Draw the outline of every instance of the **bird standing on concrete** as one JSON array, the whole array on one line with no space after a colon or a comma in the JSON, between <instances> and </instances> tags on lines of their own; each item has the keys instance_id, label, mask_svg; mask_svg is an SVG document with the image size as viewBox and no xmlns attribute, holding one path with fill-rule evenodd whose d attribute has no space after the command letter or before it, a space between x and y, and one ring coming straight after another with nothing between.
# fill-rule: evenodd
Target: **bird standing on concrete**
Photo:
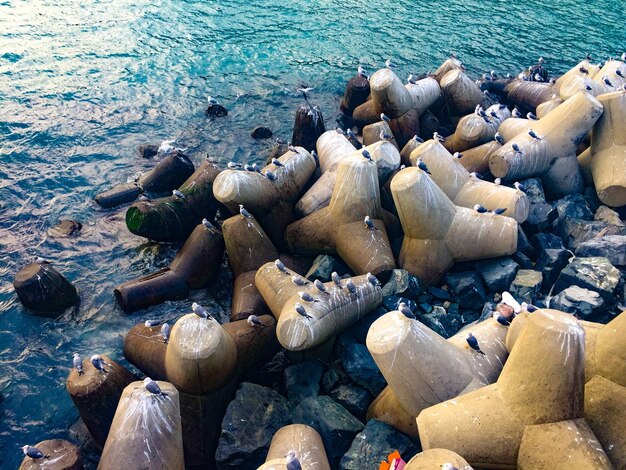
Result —
<instances>
[{"instance_id":1,"label":"bird standing on concrete","mask_svg":"<svg viewBox=\"0 0 626 470\"><path fill-rule=\"evenodd\" d=\"M83 375L84 372L83 367L83 360L81 356L77 353L73 353L73 366L77 371L79 375Z\"/></svg>"},{"instance_id":2,"label":"bird standing on concrete","mask_svg":"<svg viewBox=\"0 0 626 470\"><path fill-rule=\"evenodd\" d=\"M107 373L108 372L105 368L104 366L106 365L110 366L110 364L106 363L101 357L101 356L96 354L91 357L90 360L91 363L95 368L103 373Z\"/></svg>"},{"instance_id":3,"label":"bird standing on concrete","mask_svg":"<svg viewBox=\"0 0 626 470\"><path fill-rule=\"evenodd\" d=\"M159 396L167 396L167 394L163 392L157 382L148 377L146 377L143 382L146 389L146 390L152 394Z\"/></svg>"},{"instance_id":4,"label":"bird standing on concrete","mask_svg":"<svg viewBox=\"0 0 626 470\"><path fill-rule=\"evenodd\" d=\"M485 355L480 348L477 338L476 338L470 331L466 337L466 340L469 346L474 350L483 355Z\"/></svg>"},{"instance_id":5,"label":"bird standing on concrete","mask_svg":"<svg viewBox=\"0 0 626 470\"><path fill-rule=\"evenodd\" d=\"M183 193L178 190L174 189L172 192L173 196L179 199L184 200L186 199L186 197Z\"/></svg>"},{"instance_id":6,"label":"bird standing on concrete","mask_svg":"<svg viewBox=\"0 0 626 470\"><path fill-rule=\"evenodd\" d=\"M44 459L48 460L51 456L45 454L37 448L33 446L26 445L21 448L24 454L24 455L34 460Z\"/></svg>"},{"instance_id":7,"label":"bird standing on concrete","mask_svg":"<svg viewBox=\"0 0 626 470\"><path fill-rule=\"evenodd\" d=\"M252 215L245 209L243 205L240 204L239 206L240 210L239 211L240 213L244 218L249 220L252 219Z\"/></svg>"},{"instance_id":8,"label":"bird standing on concrete","mask_svg":"<svg viewBox=\"0 0 626 470\"><path fill-rule=\"evenodd\" d=\"M341 279L336 271L331 274L331 278L333 282L336 286L340 288L342 287L341 283Z\"/></svg>"},{"instance_id":9,"label":"bird standing on concrete","mask_svg":"<svg viewBox=\"0 0 626 470\"><path fill-rule=\"evenodd\" d=\"M308 319L312 319L312 317L311 316L307 314L306 310L301 304L297 302L295 305L295 311L300 315Z\"/></svg>"},{"instance_id":10,"label":"bird standing on concrete","mask_svg":"<svg viewBox=\"0 0 626 470\"><path fill-rule=\"evenodd\" d=\"M303 470L294 450L291 450L287 453L286 458L286 466L287 470Z\"/></svg>"},{"instance_id":11,"label":"bird standing on concrete","mask_svg":"<svg viewBox=\"0 0 626 470\"><path fill-rule=\"evenodd\" d=\"M430 175L432 175L427 166L425 162L420 158L418 158L417 161L417 167L421 170Z\"/></svg>"},{"instance_id":12,"label":"bird standing on concrete","mask_svg":"<svg viewBox=\"0 0 626 470\"><path fill-rule=\"evenodd\" d=\"M171 329L170 325L166 322L167 323L163 323L163 324L160 331L162 337L165 344L168 344L170 335Z\"/></svg>"},{"instance_id":13,"label":"bird standing on concrete","mask_svg":"<svg viewBox=\"0 0 626 470\"><path fill-rule=\"evenodd\" d=\"M286 274L288 274L286 267L283 262L279 259L276 259L274 263L275 267L280 271Z\"/></svg>"},{"instance_id":14,"label":"bird standing on concrete","mask_svg":"<svg viewBox=\"0 0 626 470\"><path fill-rule=\"evenodd\" d=\"M253 314L252 314L250 315L249 315L246 321L248 325L249 325L256 328L264 327L265 325L260 321L259 317Z\"/></svg>"},{"instance_id":15,"label":"bird standing on concrete","mask_svg":"<svg viewBox=\"0 0 626 470\"><path fill-rule=\"evenodd\" d=\"M373 275L369 272L366 275L367 280L373 285L376 286L380 286L381 284L379 280Z\"/></svg>"},{"instance_id":16,"label":"bird standing on concrete","mask_svg":"<svg viewBox=\"0 0 626 470\"><path fill-rule=\"evenodd\" d=\"M195 302L193 302L191 308L192 306L192 312L198 316L198 317L211 320L212 318L211 316L206 309Z\"/></svg>"}]
</instances>

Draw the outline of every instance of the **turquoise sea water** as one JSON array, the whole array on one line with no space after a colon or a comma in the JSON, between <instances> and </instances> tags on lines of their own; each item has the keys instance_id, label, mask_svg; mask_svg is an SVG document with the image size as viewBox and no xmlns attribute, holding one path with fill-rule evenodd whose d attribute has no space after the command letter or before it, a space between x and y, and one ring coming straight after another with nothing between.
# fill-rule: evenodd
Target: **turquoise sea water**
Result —
<instances>
[{"instance_id":1,"label":"turquoise sea water","mask_svg":"<svg viewBox=\"0 0 626 470\"><path fill-rule=\"evenodd\" d=\"M482 0L386 1L250 1L119 0L0 0L0 391L0 468L16 468L22 458L19 446L54 437L68 438L77 414L64 388L74 350L88 356L99 351L122 361L122 337L132 325L147 318L175 317L189 305L188 301L165 304L127 317L118 307L111 293L114 285L168 264L176 248L154 245L128 233L124 223L125 208L104 212L91 200L95 194L155 164L136 157L136 145L175 137L197 163L208 152L221 163L232 159L261 162L270 143L253 141L248 134L255 125L268 125L278 136L289 138L295 107L301 102L293 90L301 81L315 88L312 97L321 107L329 127L334 127L338 103L346 81L361 63L371 72L390 57L398 64L399 75L433 69L454 50L475 77L487 70L516 73L543 55L550 70L563 72L590 52L602 59L626 50L623 16L626 6L625 0L490 1ZM81 307L73 314L54 320L29 315L17 300L11 285L14 273L37 254L48 258L80 289ZM194 299L226 318L231 291L227 272L213 289L194 293ZM49 238L46 231L61 218L74 218L85 225L78 239L62 240ZM203 115L207 93L217 97L229 108L229 117L212 121Z\"/></svg>"}]
</instances>

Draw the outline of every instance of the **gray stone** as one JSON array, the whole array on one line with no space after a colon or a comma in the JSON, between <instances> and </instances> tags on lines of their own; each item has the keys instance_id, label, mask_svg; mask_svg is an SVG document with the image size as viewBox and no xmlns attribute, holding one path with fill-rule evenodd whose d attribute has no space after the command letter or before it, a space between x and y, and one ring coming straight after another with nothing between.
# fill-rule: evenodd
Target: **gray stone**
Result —
<instances>
[{"instance_id":1,"label":"gray stone","mask_svg":"<svg viewBox=\"0 0 626 470\"><path fill-rule=\"evenodd\" d=\"M510 287L509 291L514 298L520 302L525 302L531 304L535 302L540 291L542 283L542 273L538 271L526 269L520 269L517 274Z\"/></svg>"},{"instance_id":2,"label":"gray stone","mask_svg":"<svg viewBox=\"0 0 626 470\"><path fill-rule=\"evenodd\" d=\"M336 271L338 274L342 275L349 272L349 268L341 261L330 255L317 255L305 277L310 280L318 279L324 282L330 281L332 272Z\"/></svg>"},{"instance_id":3,"label":"gray stone","mask_svg":"<svg viewBox=\"0 0 626 470\"><path fill-rule=\"evenodd\" d=\"M418 279L410 275L406 270L400 269L394 269L391 274L390 278L387 283L383 286L382 290L383 296L398 295L402 295L406 297L414 299L419 296L423 289L422 285Z\"/></svg>"},{"instance_id":4,"label":"gray stone","mask_svg":"<svg viewBox=\"0 0 626 470\"><path fill-rule=\"evenodd\" d=\"M291 422L292 409L287 399L272 389L258 385L244 382L240 386L233 401L228 406L222 424L222 430L216 454L216 460L221 468L256 468L263 462L273 435L277 430Z\"/></svg>"},{"instance_id":5,"label":"gray stone","mask_svg":"<svg viewBox=\"0 0 626 470\"><path fill-rule=\"evenodd\" d=\"M140 157L148 159L148 158L152 158L156 156L160 145L158 144L143 144L138 147L138 152Z\"/></svg>"},{"instance_id":6,"label":"gray stone","mask_svg":"<svg viewBox=\"0 0 626 470\"><path fill-rule=\"evenodd\" d=\"M614 266L626 266L626 235L611 235L598 238L594 238L578 245L575 252L578 257L606 257Z\"/></svg>"},{"instance_id":7,"label":"gray stone","mask_svg":"<svg viewBox=\"0 0 626 470\"><path fill-rule=\"evenodd\" d=\"M441 306L436 305L432 309L430 313L421 315L418 316L418 320L443 337L448 338L454 335L462 326L461 315L456 315L450 314Z\"/></svg>"},{"instance_id":8,"label":"gray stone","mask_svg":"<svg viewBox=\"0 0 626 470\"><path fill-rule=\"evenodd\" d=\"M318 360L305 360L307 361L287 367L284 372L285 380L285 384L287 391L287 398L296 404L300 402L305 398L317 396L319 394L320 382L324 369L323 365Z\"/></svg>"},{"instance_id":9,"label":"gray stone","mask_svg":"<svg viewBox=\"0 0 626 470\"><path fill-rule=\"evenodd\" d=\"M541 271L543 277L542 286L542 292L548 292L557 279L561 271L569 262L572 253L563 248L559 249L545 249L540 252L535 268L537 271Z\"/></svg>"},{"instance_id":10,"label":"gray stone","mask_svg":"<svg viewBox=\"0 0 626 470\"><path fill-rule=\"evenodd\" d=\"M561 272L554 287L553 294L558 293L573 285L585 288L599 293L607 304L612 304L612 296L620 280L620 273L618 269L613 266L607 258L603 257L577 257L568 265Z\"/></svg>"},{"instance_id":11,"label":"gray stone","mask_svg":"<svg viewBox=\"0 0 626 470\"><path fill-rule=\"evenodd\" d=\"M567 248L574 250L581 244L591 239L609 235L626 235L626 227L609 225L604 222L596 221L588 221L577 219L567 219L558 225L558 234L563 240Z\"/></svg>"},{"instance_id":12,"label":"gray stone","mask_svg":"<svg viewBox=\"0 0 626 470\"><path fill-rule=\"evenodd\" d=\"M582 194L570 194L558 200L553 203L558 213L560 221L566 219L593 220L593 213Z\"/></svg>"},{"instance_id":13,"label":"gray stone","mask_svg":"<svg viewBox=\"0 0 626 470\"><path fill-rule=\"evenodd\" d=\"M621 226L625 226L624 222L620 219L619 214L615 211L606 206L602 205L596 211L594 215L594 220L604 222L610 225Z\"/></svg>"},{"instance_id":14,"label":"gray stone","mask_svg":"<svg viewBox=\"0 0 626 470\"><path fill-rule=\"evenodd\" d=\"M356 470L377 469L382 461L386 461L389 454L397 450L405 462L408 462L419 450L415 444L405 435L387 424L374 419L368 421L366 426L355 438L347 453L342 457L339 467L340 470Z\"/></svg>"},{"instance_id":15,"label":"gray stone","mask_svg":"<svg viewBox=\"0 0 626 470\"><path fill-rule=\"evenodd\" d=\"M349 448L356 434L363 429L364 425L343 407L327 396L304 399L293 411L293 424L304 424L312 427L320 434L332 469L336 464ZM245 468L257 468L255 467L241 467Z\"/></svg>"},{"instance_id":16,"label":"gray stone","mask_svg":"<svg viewBox=\"0 0 626 470\"><path fill-rule=\"evenodd\" d=\"M343 385L343 384L331 390L329 394L331 398L346 409L359 420L364 421L366 416L367 409L374 399L374 397L370 392L363 388L352 383Z\"/></svg>"},{"instance_id":17,"label":"gray stone","mask_svg":"<svg viewBox=\"0 0 626 470\"><path fill-rule=\"evenodd\" d=\"M516 274L520 266L514 260L509 257L501 257L483 261L476 262L476 268L482 280L490 292L502 292L508 289Z\"/></svg>"},{"instance_id":18,"label":"gray stone","mask_svg":"<svg viewBox=\"0 0 626 470\"><path fill-rule=\"evenodd\" d=\"M534 203L530 203L529 210L529 214L526 220L522 225L523 228L526 232L531 234L548 230L552 224L558 217L558 213L554 207L550 204L545 202L538 202Z\"/></svg>"},{"instance_id":19,"label":"gray stone","mask_svg":"<svg viewBox=\"0 0 626 470\"><path fill-rule=\"evenodd\" d=\"M594 320L596 315L604 310L605 305L601 296L596 292L577 286L570 286L551 299L550 306L555 309L574 314L581 319L590 321Z\"/></svg>"},{"instance_id":20,"label":"gray stone","mask_svg":"<svg viewBox=\"0 0 626 470\"><path fill-rule=\"evenodd\" d=\"M537 233L532 238L533 247L534 245L536 252L547 249L561 249L565 248L561 239L557 236L551 233Z\"/></svg>"},{"instance_id":21,"label":"gray stone","mask_svg":"<svg viewBox=\"0 0 626 470\"><path fill-rule=\"evenodd\" d=\"M386 382L365 344L358 343L350 336L344 334L339 337L339 357L344 370L353 381L366 389L376 397L386 385Z\"/></svg>"},{"instance_id":22,"label":"gray stone","mask_svg":"<svg viewBox=\"0 0 626 470\"><path fill-rule=\"evenodd\" d=\"M321 388L324 393L329 393L331 390L340 385L340 378L338 373L335 368L331 367L323 374L321 382Z\"/></svg>"},{"instance_id":23,"label":"gray stone","mask_svg":"<svg viewBox=\"0 0 626 470\"><path fill-rule=\"evenodd\" d=\"M454 300L462 307L476 310L480 310L487 297L483 286L479 276L476 272L471 271L456 273L450 273L445 277L445 281Z\"/></svg>"},{"instance_id":24,"label":"gray stone","mask_svg":"<svg viewBox=\"0 0 626 470\"><path fill-rule=\"evenodd\" d=\"M271 130L267 127L261 126L256 126L251 132L251 137L255 139L266 139L271 138L273 134Z\"/></svg>"},{"instance_id":25,"label":"gray stone","mask_svg":"<svg viewBox=\"0 0 626 470\"><path fill-rule=\"evenodd\" d=\"M525 192L528 198L530 203L542 202L546 202L545 194L543 188L540 178L529 178L521 181L525 188Z\"/></svg>"}]
</instances>

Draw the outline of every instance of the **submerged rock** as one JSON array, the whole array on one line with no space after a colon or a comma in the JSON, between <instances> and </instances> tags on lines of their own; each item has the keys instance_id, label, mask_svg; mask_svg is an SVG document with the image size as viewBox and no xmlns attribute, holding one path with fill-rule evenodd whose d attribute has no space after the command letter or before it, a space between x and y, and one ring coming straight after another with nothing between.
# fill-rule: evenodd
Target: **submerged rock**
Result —
<instances>
[{"instance_id":1,"label":"submerged rock","mask_svg":"<svg viewBox=\"0 0 626 470\"><path fill-rule=\"evenodd\" d=\"M339 470L354 470L375 469L379 467L381 461L386 461L389 454L397 450L400 454L403 460L407 462L419 451L418 447L405 435L387 424L371 418L367 423L366 427L356 436L348 451L342 458L339 465Z\"/></svg>"},{"instance_id":2,"label":"submerged rock","mask_svg":"<svg viewBox=\"0 0 626 470\"><path fill-rule=\"evenodd\" d=\"M610 263L616 266L626 266L626 235L611 235L592 239L580 244L575 251L576 255L582 257L604 257L608 259Z\"/></svg>"},{"instance_id":3,"label":"submerged rock","mask_svg":"<svg viewBox=\"0 0 626 470\"><path fill-rule=\"evenodd\" d=\"M159 146L159 144L143 144L138 147L138 152L140 157L148 159L156 156L158 152Z\"/></svg>"},{"instance_id":4,"label":"submerged rock","mask_svg":"<svg viewBox=\"0 0 626 470\"><path fill-rule=\"evenodd\" d=\"M528 269L520 269L517 274L510 287L510 292L515 299L519 302L525 302L531 304L533 304L536 300L540 291L543 277L541 272Z\"/></svg>"},{"instance_id":5,"label":"submerged rock","mask_svg":"<svg viewBox=\"0 0 626 470\"><path fill-rule=\"evenodd\" d=\"M601 296L596 292L577 286L571 286L561 292L551 300L550 307L555 309L574 314L579 318L584 320L593 321L596 315L604 310L605 305Z\"/></svg>"},{"instance_id":6,"label":"submerged rock","mask_svg":"<svg viewBox=\"0 0 626 470\"><path fill-rule=\"evenodd\" d=\"M23 267L14 277L13 285L20 301L27 308L39 314L50 316L55 316L65 310L77 304L79 300L77 289L66 278L47 262L31 263Z\"/></svg>"},{"instance_id":7,"label":"submerged rock","mask_svg":"<svg viewBox=\"0 0 626 470\"><path fill-rule=\"evenodd\" d=\"M82 228L82 224L76 221L70 220L61 220L58 224L48 230L48 234L53 237L70 237L78 234Z\"/></svg>"},{"instance_id":8,"label":"submerged rock","mask_svg":"<svg viewBox=\"0 0 626 470\"><path fill-rule=\"evenodd\" d=\"M205 111L205 114L209 117L213 118L218 117L223 117L228 115L228 111L227 110L223 105L219 104L209 104Z\"/></svg>"},{"instance_id":9,"label":"submerged rock","mask_svg":"<svg viewBox=\"0 0 626 470\"><path fill-rule=\"evenodd\" d=\"M216 460L221 468L256 468L263 462L273 436L276 431L291 422L291 406L287 399L272 389L258 385L244 382L240 386L233 401L229 404L222 425L222 431L216 453Z\"/></svg>"},{"instance_id":10,"label":"submerged rock","mask_svg":"<svg viewBox=\"0 0 626 470\"><path fill-rule=\"evenodd\" d=\"M251 132L251 137L255 139L267 139L272 137L273 135L272 131L267 127L261 126L256 126Z\"/></svg>"},{"instance_id":11,"label":"submerged rock","mask_svg":"<svg viewBox=\"0 0 626 470\"><path fill-rule=\"evenodd\" d=\"M318 360L309 360L287 367L284 372L285 376L285 384L289 400L297 404L307 397L314 397L318 395L320 387L320 382L324 369L323 365Z\"/></svg>"},{"instance_id":12,"label":"submerged rock","mask_svg":"<svg viewBox=\"0 0 626 470\"><path fill-rule=\"evenodd\" d=\"M597 292L601 295L605 302L612 303L611 299L620 279L620 273L618 269L613 266L607 258L603 257L577 257L568 265L562 270L554 287L553 294L558 293L573 285Z\"/></svg>"}]
</instances>

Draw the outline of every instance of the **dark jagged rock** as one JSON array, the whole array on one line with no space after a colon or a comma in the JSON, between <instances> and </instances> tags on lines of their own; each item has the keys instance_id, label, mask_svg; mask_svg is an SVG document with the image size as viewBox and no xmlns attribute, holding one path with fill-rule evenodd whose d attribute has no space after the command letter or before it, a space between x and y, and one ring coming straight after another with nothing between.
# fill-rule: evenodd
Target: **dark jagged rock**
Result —
<instances>
[{"instance_id":1,"label":"dark jagged rock","mask_svg":"<svg viewBox=\"0 0 626 470\"><path fill-rule=\"evenodd\" d=\"M523 253L519 251L518 251L512 255L511 256L512 259L519 265L521 269L531 269L533 268L533 264L531 260L528 256Z\"/></svg>"},{"instance_id":2,"label":"dark jagged rock","mask_svg":"<svg viewBox=\"0 0 626 470\"><path fill-rule=\"evenodd\" d=\"M58 224L50 228L48 232L50 236L55 237L69 237L74 236L78 234L82 228L82 224L78 222L71 220L61 220Z\"/></svg>"},{"instance_id":3,"label":"dark jagged rock","mask_svg":"<svg viewBox=\"0 0 626 470\"><path fill-rule=\"evenodd\" d=\"M557 236L551 233L538 233L532 237L532 243L535 249L538 253L546 249L563 249L564 247L562 240Z\"/></svg>"},{"instance_id":4,"label":"dark jagged rock","mask_svg":"<svg viewBox=\"0 0 626 470\"><path fill-rule=\"evenodd\" d=\"M545 194L543 188L540 178L529 178L521 181L525 188L525 192L528 198L530 203L546 202Z\"/></svg>"},{"instance_id":5,"label":"dark jagged rock","mask_svg":"<svg viewBox=\"0 0 626 470\"><path fill-rule=\"evenodd\" d=\"M383 296L400 295L411 299L415 299L420 295L423 290L423 286L418 279L410 275L406 270L400 269L393 269L389 279L382 289Z\"/></svg>"},{"instance_id":6,"label":"dark jagged rock","mask_svg":"<svg viewBox=\"0 0 626 470\"><path fill-rule=\"evenodd\" d=\"M534 256L535 251L533 247L521 226L518 227L517 250L521 252L527 256L530 257Z\"/></svg>"},{"instance_id":7,"label":"dark jagged rock","mask_svg":"<svg viewBox=\"0 0 626 470\"><path fill-rule=\"evenodd\" d=\"M363 387L375 396L379 394L387 384L385 380L365 345L355 341L351 335L340 335L339 342L339 357L345 371L354 382Z\"/></svg>"},{"instance_id":8,"label":"dark jagged rock","mask_svg":"<svg viewBox=\"0 0 626 470\"><path fill-rule=\"evenodd\" d=\"M606 257L614 266L626 266L626 235L611 235L592 239L578 245L576 249L575 254L580 257Z\"/></svg>"},{"instance_id":9,"label":"dark jagged rock","mask_svg":"<svg viewBox=\"0 0 626 470\"><path fill-rule=\"evenodd\" d=\"M143 144L138 147L138 152L140 157L148 159L156 156L158 152L159 146L158 144Z\"/></svg>"},{"instance_id":10,"label":"dark jagged rock","mask_svg":"<svg viewBox=\"0 0 626 470\"><path fill-rule=\"evenodd\" d=\"M553 294L558 293L573 285L597 292L599 293L607 304L611 304L613 294L620 280L620 273L618 269L613 266L607 258L603 257L577 257L568 265L562 270L554 287Z\"/></svg>"},{"instance_id":11,"label":"dark jagged rock","mask_svg":"<svg viewBox=\"0 0 626 470\"><path fill-rule=\"evenodd\" d=\"M469 323L470 321L474 321L481 322L492 317L493 313L496 309L496 303L490 301L485 303L479 317L475 317L469 321L464 322Z\"/></svg>"},{"instance_id":12,"label":"dark jagged rock","mask_svg":"<svg viewBox=\"0 0 626 470\"><path fill-rule=\"evenodd\" d=\"M522 301L530 304L534 303L537 298L541 288L542 282L542 273L538 271L527 269L520 269L512 283L509 291L516 300L521 303Z\"/></svg>"},{"instance_id":13,"label":"dark jagged rock","mask_svg":"<svg viewBox=\"0 0 626 470\"><path fill-rule=\"evenodd\" d=\"M599 293L577 286L571 286L552 298L550 304L551 308L574 314L579 318L590 321L597 320L596 316L605 309L605 304Z\"/></svg>"},{"instance_id":14,"label":"dark jagged rock","mask_svg":"<svg viewBox=\"0 0 626 470\"><path fill-rule=\"evenodd\" d=\"M437 299L445 301L445 300L449 300L451 299L451 295L450 294L447 290L437 287L428 287L428 293Z\"/></svg>"},{"instance_id":15,"label":"dark jagged rock","mask_svg":"<svg viewBox=\"0 0 626 470\"><path fill-rule=\"evenodd\" d=\"M445 281L453 298L461 307L470 309L479 310L487 298L485 291L479 276L475 271L468 271L457 273L450 273L445 277Z\"/></svg>"},{"instance_id":16,"label":"dark jagged rock","mask_svg":"<svg viewBox=\"0 0 626 470\"><path fill-rule=\"evenodd\" d=\"M267 139L272 137L273 135L272 131L267 127L261 126L256 126L251 132L251 137L255 139Z\"/></svg>"},{"instance_id":17,"label":"dark jagged rock","mask_svg":"<svg viewBox=\"0 0 626 470\"><path fill-rule=\"evenodd\" d=\"M546 249L541 251L534 269L541 271L543 276L542 287L542 292L548 292L557 279L562 269L568 264L571 253L567 250L563 248L558 249Z\"/></svg>"},{"instance_id":18,"label":"dark jagged rock","mask_svg":"<svg viewBox=\"0 0 626 470\"><path fill-rule=\"evenodd\" d=\"M604 236L617 235L626 235L626 227L609 225L604 222L596 221L589 221L577 219L567 219L558 225L558 234L564 241L567 248L574 250L581 244L592 239Z\"/></svg>"},{"instance_id":19,"label":"dark jagged rock","mask_svg":"<svg viewBox=\"0 0 626 470\"><path fill-rule=\"evenodd\" d=\"M341 385L340 382L340 377L337 371L334 367L330 367L323 375L321 381L321 389L325 394L329 394L333 389Z\"/></svg>"},{"instance_id":20,"label":"dark jagged rock","mask_svg":"<svg viewBox=\"0 0 626 470\"><path fill-rule=\"evenodd\" d=\"M570 219L593 220L593 212L585 199L581 194L571 194L573 195L568 195L558 200L553 203L558 213L560 221L561 220L569 218Z\"/></svg>"},{"instance_id":21,"label":"dark jagged rock","mask_svg":"<svg viewBox=\"0 0 626 470\"><path fill-rule=\"evenodd\" d=\"M516 274L520 266L511 257L503 257L484 261L480 261L476 263L476 268L482 280L490 292L502 292L508 289Z\"/></svg>"},{"instance_id":22,"label":"dark jagged rock","mask_svg":"<svg viewBox=\"0 0 626 470\"><path fill-rule=\"evenodd\" d=\"M293 424L305 424L314 428L320 434L332 469L350 446L356 434L363 429L364 425L343 407L327 396L304 399L293 411ZM255 468L253 467L241 467L245 468Z\"/></svg>"},{"instance_id":23,"label":"dark jagged rock","mask_svg":"<svg viewBox=\"0 0 626 470\"><path fill-rule=\"evenodd\" d=\"M431 329L445 338L448 338L454 335L462 326L461 316L448 313L443 306L434 305L430 313L418 316L418 321L419 320Z\"/></svg>"},{"instance_id":24,"label":"dark jagged rock","mask_svg":"<svg viewBox=\"0 0 626 470\"><path fill-rule=\"evenodd\" d=\"M336 271L339 275L343 275L349 272L349 268L344 262L337 258L330 255L318 255L313 262L309 270L306 274L305 277L310 280L318 279L324 282L330 281L332 272Z\"/></svg>"},{"instance_id":25,"label":"dark jagged rock","mask_svg":"<svg viewBox=\"0 0 626 470\"><path fill-rule=\"evenodd\" d=\"M400 454L403 460L408 462L420 449L406 436L387 424L371 418L367 423L366 427L355 438L347 453L342 457L339 467L340 470L354 470L375 469L379 467L381 461L386 461L389 454L397 450Z\"/></svg>"},{"instance_id":26,"label":"dark jagged rock","mask_svg":"<svg viewBox=\"0 0 626 470\"><path fill-rule=\"evenodd\" d=\"M529 214L526 220L522 225L525 231L532 234L549 230L554 221L558 219L558 213L552 205L546 202L537 202L535 203L531 202L529 209Z\"/></svg>"},{"instance_id":27,"label":"dark jagged rock","mask_svg":"<svg viewBox=\"0 0 626 470\"><path fill-rule=\"evenodd\" d=\"M284 372L285 376L285 383L288 399L296 404L309 397L314 397L319 394L320 382L324 369L323 365L318 360L309 360L287 367Z\"/></svg>"},{"instance_id":28,"label":"dark jagged rock","mask_svg":"<svg viewBox=\"0 0 626 470\"><path fill-rule=\"evenodd\" d=\"M229 404L222 425L222 431L216 453L216 460L221 468L256 468L263 462L273 435L277 430L291 422L292 409L287 399L272 389L251 383L241 383L234 400Z\"/></svg>"},{"instance_id":29,"label":"dark jagged rock","mask_svg":"<svg viewBox=\"0 0 626 470\"><path fill-rule=\"evenodd\" d=\"M209 117L213 118L220 117L224 117L228 115L228 111L227 110L223 105L219 104L209 104L205 111L205 114Z\"/></svg>"},{"instance_id":30,"label":"dark jagged rock","mask_svg":"<svg viewBox=\"0 0 626 470\"><path fill-rule=\"evenodd\" d=\"M331 398L346 409L359 420L364 421L366 416L367 409L374 399L374 396L368 391L366 389L352 383L347 384L341 384L331 390L329 394Z\"/></svg>"}]
</instances>

